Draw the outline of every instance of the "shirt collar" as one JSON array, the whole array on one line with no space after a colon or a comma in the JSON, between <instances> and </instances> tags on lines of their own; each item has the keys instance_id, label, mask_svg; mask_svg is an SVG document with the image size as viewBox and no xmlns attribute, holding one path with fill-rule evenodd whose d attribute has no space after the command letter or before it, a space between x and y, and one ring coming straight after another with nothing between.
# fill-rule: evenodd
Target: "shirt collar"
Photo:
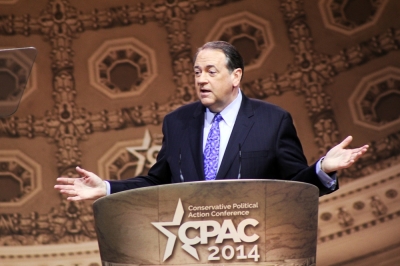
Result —
<instances>
[{"instance_id":1,"label":"shirt collar","mask_svg":"<svg viewBox=\"0 0 400 266\"><path fill-rule=\"evenodd\" d=\"M233 127L234 124L238 113L239 111L242 100L242 94L240 89L239 88L237 97L226 107L220 112L221 116L222 116L223 120L228 126ZM206 110L205 119L207 124L211 124L213 119L215 115L215 113L211 112L207 107Z\"/></svg>"}]
</instances>

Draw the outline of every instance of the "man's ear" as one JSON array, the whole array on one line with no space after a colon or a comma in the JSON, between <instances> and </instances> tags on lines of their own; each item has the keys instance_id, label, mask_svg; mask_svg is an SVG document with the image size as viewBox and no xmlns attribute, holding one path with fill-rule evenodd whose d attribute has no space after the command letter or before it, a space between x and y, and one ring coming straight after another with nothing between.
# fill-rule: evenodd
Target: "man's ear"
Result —
<instances>
[{"instance_id":1,"label":"man's ear","mask_svg":"<svg viewBox=\"0 0 400 266\"><path fill-rule=\"evenodd\" d=\"M238 68L234 70L233 71L231 74L233 79L232 80L233 86L235 87L239 86L242 76L243 72L242 74L242 69L240 68Z\"/></svg>"}]
</instances>

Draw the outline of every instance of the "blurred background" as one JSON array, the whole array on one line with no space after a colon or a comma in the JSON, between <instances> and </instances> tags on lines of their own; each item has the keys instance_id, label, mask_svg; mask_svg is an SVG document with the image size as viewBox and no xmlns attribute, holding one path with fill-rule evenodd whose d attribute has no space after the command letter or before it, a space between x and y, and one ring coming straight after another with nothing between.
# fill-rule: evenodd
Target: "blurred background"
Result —
<instances>
[{"instance_id":1,"label":"blurred background","mask_svg":"<svg viewBox=\"0 0 400 266\"><path fill-rule=\"evenodd\" d=\"M354 136L353 147L367 143L371 146L367 154L353 167L339 173L340 190L320 199L317 265L400 265L400 79L400 1L392 0L115 0L78 1L74 0L0 0L0 48L36 47L38 54L17 112L0 120L0 265L15 266L97 266L101 265L93 223L91 202L77 203L67 202L53 187L58 176L77 177L74 168L78 165L99 174L104 179L124 179L146 172L154 162L162 141L161 124L165 114L184 104L197 100L194 89L192 59L196 49L207 41L222 40L234 43L245 59L245 73L240 89L248 96L277 104L291 113L310 164L348 135ZM12 86L18 86L17 76L26 66L18 58L0 57L0 77L8 80L7 87L0 83L0 106L12 101Z\"/></svg>"}]
</instances>

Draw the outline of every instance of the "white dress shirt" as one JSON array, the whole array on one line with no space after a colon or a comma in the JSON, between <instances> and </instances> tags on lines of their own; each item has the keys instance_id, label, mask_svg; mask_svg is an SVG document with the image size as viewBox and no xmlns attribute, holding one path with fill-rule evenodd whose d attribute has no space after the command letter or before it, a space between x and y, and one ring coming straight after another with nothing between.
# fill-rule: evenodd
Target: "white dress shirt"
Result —
<instances>
[{"instance_id":1,"label":"white dress shirt","mask_svg":"<svg viewBox=\"0 0 400 266\"><path fill-rule=\"evenodd\" d=\"M223 120L221 120L219 124L220 130L220 142L219 157L219 161L217 169L217 173L222 161L222 159L224 154L231 134L239 111L241 105L242 99L242 95L239 89L237 97L226 107L220 112L221 117L222 115ZM208 135L212 125L213 119L216 114L211 112L208 108L206 108L205 119L204 123L203 144L203 151L204 151Z\"/></svg>"}]
</instances>

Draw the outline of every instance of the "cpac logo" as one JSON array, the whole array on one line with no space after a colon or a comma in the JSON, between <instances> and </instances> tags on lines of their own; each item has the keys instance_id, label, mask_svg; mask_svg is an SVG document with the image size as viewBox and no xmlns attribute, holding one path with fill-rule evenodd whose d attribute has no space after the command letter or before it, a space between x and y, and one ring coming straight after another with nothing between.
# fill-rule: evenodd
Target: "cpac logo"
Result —
<instances>
[{"instance_id":1,"label":"cpac logo","mask_svg":"<svg viewBox=\"0 0 400 266\"><path fill-rule=\"evenodd\" d=\"M250 226L254 227L260 223L256 220L251 218L245 219L238 224L237 229L231 220L226 220L221 224L215 221L210 220L204 221L191 221L181 224L184 213L184 211L180 198L173 219L171 222L153 222L152 224L161 232L168 237L167 243L164 255L163 261L167 260L171 255L176 242L177 236L165 228L168 226L180 226L178 232L179 239L183 242L182 248L192 256L198 260L199 258L197 250L192 246L198 244L208 244L208 239L211 237L216 237L215 243L219 244L220 243L227 239L232 239L235 243L244 242L250 243L256 241L260 237L256 234L249 236L245 234L245 227ZM198 230L199 235L193 238L189 238L186 233L190 228Z\"/></svg>"}]
</instances>

